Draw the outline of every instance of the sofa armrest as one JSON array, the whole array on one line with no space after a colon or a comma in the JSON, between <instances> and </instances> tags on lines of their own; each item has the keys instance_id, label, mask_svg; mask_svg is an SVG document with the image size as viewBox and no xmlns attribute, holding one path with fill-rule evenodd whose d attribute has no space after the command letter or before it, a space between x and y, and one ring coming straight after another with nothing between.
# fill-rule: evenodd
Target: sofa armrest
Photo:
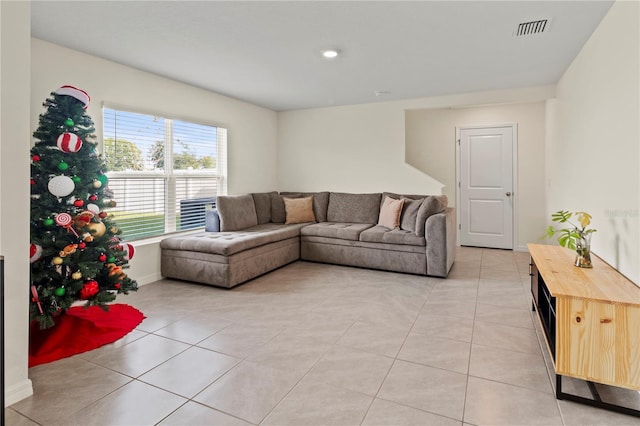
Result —
<instances>
[{"instance_id":1,"label":"sofa armrest","mask_svg":"<svg viewBox=\"0 0 640 426\"><path fill-rule=\"evenodd\" d=\"M425 229L426 246L427 274L433 276L446 277L454 262L456 250L456 212L454 208L447 208L444 212L432 215L427 218Z\"/></svg>"},{"instance_id":2,"label":"sofa armrest","mask_svg":"<svg viewBox=\"0 0 640 426\"><path fill-rule=\"evenodd\" d=\"M216 208L205 211L205 231L210 232L220 232L220 217L218 212Z\"/></svg>"}]
</instances>

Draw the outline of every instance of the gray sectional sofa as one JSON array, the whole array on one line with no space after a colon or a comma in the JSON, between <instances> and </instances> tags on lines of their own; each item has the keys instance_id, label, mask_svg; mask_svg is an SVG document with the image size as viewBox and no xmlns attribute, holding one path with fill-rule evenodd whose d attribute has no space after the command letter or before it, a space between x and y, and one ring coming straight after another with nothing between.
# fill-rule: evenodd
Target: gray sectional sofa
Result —
<instances>
[{"instance_id":1,"label":"gray sectional sofa","mask_svg":"<svg viewBox=\"0 0 640 426\"><path fill-rule=\"evenodd\" d=\"M166 238L161 243L161 274L166 277L230 288L258 276L300 259L304 260L439 277L446 277L454 261L456 240L455 209L448 207L446 196L404 195L388 193L358 194L331 192L301 193L285 192L273 192L218 197L216 209L208 211L206 231L198 234ZM378 225L382 204L385 197L404 200L397 230ZM289 207L298 199L312 206L314 222L295 223L293 211L285 209L285 197Z\"/></svg>"}]
</instances>

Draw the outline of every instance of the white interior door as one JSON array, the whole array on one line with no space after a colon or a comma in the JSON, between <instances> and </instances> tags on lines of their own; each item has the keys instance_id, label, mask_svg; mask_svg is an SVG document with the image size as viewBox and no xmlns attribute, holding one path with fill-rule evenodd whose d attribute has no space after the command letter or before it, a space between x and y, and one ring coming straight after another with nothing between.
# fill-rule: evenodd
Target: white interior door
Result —
<instances>
[{"instance_id":1,"label":"white interior door","mask_svg":"<svg viewBox=\"0 0 640 426\"><path fill-rule=\"evenodd\" d=\"M513 249L514 172L513 170L514 132L513 126L498 127L462 128L459 132L459 232L461 245L495 248Z\"/></svg>"}]
</instances>

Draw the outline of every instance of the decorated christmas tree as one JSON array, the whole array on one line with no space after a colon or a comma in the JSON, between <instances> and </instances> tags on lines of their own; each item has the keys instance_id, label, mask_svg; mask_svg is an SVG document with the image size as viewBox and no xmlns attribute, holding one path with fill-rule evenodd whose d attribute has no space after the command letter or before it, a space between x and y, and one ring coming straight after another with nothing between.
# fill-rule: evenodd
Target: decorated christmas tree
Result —
<instances>
[{"instance_id":1,"label":"decorated christmas tree","mask_svg":"<svg viewBox=\"0 0 640 426\"><path fill-rule=\"evenodd\" d=\"M122 271L128 267L128 261L133 254L133 246L122 242L120 229L106 209L115 205L108 183L104 161L97 151L97 145L93 122L86 112L90 99L86 92L71 86L61 86L44 102L47 111L40 115L38 128L33 135L37 141L31 151L31 250L31 296L30 315L32 320L38 320L41 328L53 327L55 317L63 313L77 301L84 301L86 306L97 305L107 310L107 303L115 300L117 294L137 290L137 284Z\"/></svg>"}]
</instances>

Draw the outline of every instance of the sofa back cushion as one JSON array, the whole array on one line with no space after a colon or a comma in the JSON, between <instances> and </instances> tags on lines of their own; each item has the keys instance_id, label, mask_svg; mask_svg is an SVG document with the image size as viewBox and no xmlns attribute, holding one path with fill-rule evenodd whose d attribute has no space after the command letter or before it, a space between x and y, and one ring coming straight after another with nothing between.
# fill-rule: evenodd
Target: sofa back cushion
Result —
<instances>
[{"instance_id":1,"label":"sofa back cushion","mask_svg":"<svg viewBox=\"0 0 640 426\"><path fill-rule=\"evenodd\" d=\"M427 218L434 214L444 212L448 204L448 198L444 195L439 195L437 196L433 195L425 198L421 205L417 215L416 228L415 232L417 236L425 236L425 227Z\"/></svg>"},{"instance_id":2,"label":"sofa back cushion","mask_svg":"<svg viewBox=\"0 0 640 426\"><path fill-rule=\"evenodd\" d=\"M311 196L313 197L313 210L315 218L317 222L327 222L327 208L329 200L329 192L307 192L303 193L299 192L286 192L276 193L271 193L271 221L274 223L285 223L286 215L283 197L292 198L303 198Z\"/></svg>"},{"instance_id":3,"label":"sofa back cushion","mask_svg":"<svg viewBox=\"0 0 640 426\"><path fill-rule=\"evenodd\" d=\"M235 231L244 229L258 225L258 220L254 200L251 194L235 196L217 196L217 208L220 218L220 231Z\"/></svg>"},{"instance_id":4,"label":"sofa back cushion","mask_svg":"<svg viewBox=\"0 0 640 426\"><path fill-rule=\"evenodd\" d=\"M358 194L331 192L329 195L329 202L327 212L327 219L329 222L360 223L376 224L378 221L380 210L382 195L381 193L364 194Z\"/></svg>"},{"instance_id":5,"label":"sofa back cushion","mask_svg":"<svg viewBox=\"0 0 640 426\"><path fill-rule=\"evenodd\" d=\"M278 194L274 191L269 193L252 193L257 215L258 224L263 224L271 222L272 215L271 210L271 194Z\"/></svg>"}]
</instances>

